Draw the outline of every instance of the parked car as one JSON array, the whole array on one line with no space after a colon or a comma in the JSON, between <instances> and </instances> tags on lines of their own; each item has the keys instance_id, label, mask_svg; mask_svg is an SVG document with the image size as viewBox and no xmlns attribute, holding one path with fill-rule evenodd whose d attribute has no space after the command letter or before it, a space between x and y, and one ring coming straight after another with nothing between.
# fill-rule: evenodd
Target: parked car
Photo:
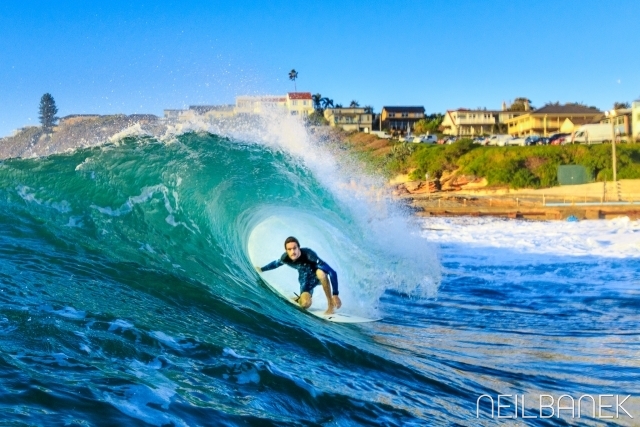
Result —
<instances>
[{"instance_id":1,"label":"parked car","mask_svg":"<svg viewBox=\"0 0 640 427\"><path fill-rule=\"evenodd\" d=\"M526 144L526 139L522 137L514 137L510 139L505 141L504 145L509 146L525 146Z\"/></svg>"},{"instance_id":2,"label":"parked car","mask_svg":"<svg viewBox=\"0 0 640 427\"><path fill-rule=\"evenodd\" d=\"M445 144L449 144L448 145L452 144L458 140L458 138L454 136L450 136L452 137L449 137L445 140Z\"/></svg>"},{"instance_id":3,"label":"parked car","mask_svg":"<svg viewBox=\"0 0 640 427\"><path fill-rule=\"evenodd\" d=\"M423 142L426 143L434 144L438 142L437 136L432 134L433 135L425 135L423 138Z\"/></svg>"},{"instance_id":4,"label":"parked car","mask_svg":"<svg viewBox=\"0 0 640 427\"><path fill-rule=\"evenodd\" d=\"M494 135L490 136L486 144L486 145L497 146L504 146L506 142L507 141L513 138L511 135L507 135L501 134L503 135Z\"/></svg>"},{"instance_id":5,"label":"parked car","mask_svg":"<svg viewBox=\"0 0 640 427\"><path fill-rule=\"evenodd\" d=\"M542 139L540 136L536 135L531 135L525 138L525 145L529 146L533 145L542 144Z\"/></svg>"},{"instance_id":6,"label":"parked car","mask_svg":"<svg viewBox=\"0 0 640 427\"><path fill-rule=\"evenodd\" d=\"M418 136L414 137L412 141L415 143L420 143L433 144L437 143L437 136L435 135L421 135L423 136Z\"/></svg>"},{"instance_id":7,"label":"parked car","mask_svg":"<svg viewBox=\"0 0 640 427\"><path fill-rule=\"evenodd\" d=\"M570 139L571 134L565 133L556 133L551 135L550 136L548 140L550 145L560 145L564 142L568 135L569 139Z\"/></svg>"},{"instance_id":8,"label":"parked car","mask_svg":"<svg viewBox=\"0 0 640 427\"><path fill-rule=\"evenodd\" d=\"M380 138L385 139L391 139L392 137L390 134L385 131L372 131L369 133L376 135Z\"/></svg>"},{"instance_id":9,"label":"parked car","mask_svg":"<svg viewBox=\"0 0 640 427\"><path fill-rule=\"evenodd\" d=\"M488 142L488 138L483 136L481 136L473 139L473 143L475 144L484 145Z\"/></svg>"}]
</instances>

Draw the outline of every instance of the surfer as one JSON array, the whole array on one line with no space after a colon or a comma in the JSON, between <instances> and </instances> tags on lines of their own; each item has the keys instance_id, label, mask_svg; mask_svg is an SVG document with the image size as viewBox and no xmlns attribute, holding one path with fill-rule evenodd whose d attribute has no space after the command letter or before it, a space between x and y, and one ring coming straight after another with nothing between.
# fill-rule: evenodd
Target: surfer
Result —
<instances>
[{"instance_id":1,"label":"surfer","mask_svg":"<svg viewBox=\"0 0 640 427\"><path fill-rule=\"evenodd\" d=\"M284 244L286 252L278 259L262 267L254 266L258 272L265 272L279 267L285 264L299 271L300 295L296 301L302 308L307 309L312 305L312 299L313 289L320 283L327 298L328 307L325 314L333 314L335 309L341 308L341 301L339 297L337 273L327 263L320 259L313 250L306 248L301 248L298 240L294 237L288 237Z\"/></svg>"}]
</instances>

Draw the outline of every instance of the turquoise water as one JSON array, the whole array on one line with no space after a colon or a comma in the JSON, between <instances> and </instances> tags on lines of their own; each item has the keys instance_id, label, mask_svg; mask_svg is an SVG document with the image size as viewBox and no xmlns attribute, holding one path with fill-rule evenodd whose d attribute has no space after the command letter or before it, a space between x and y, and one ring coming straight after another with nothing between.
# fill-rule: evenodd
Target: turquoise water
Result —
<instances>
[{"instance_id":1,"label":"turquoise water","mask_svg":"<svg viewBox=\"0 0 640 427\"><path fill-rule=\"evenodd\" d=\"M640 346L638 323L640 269L633 251L611 259L605 255L527 254L506 245L486 249L454 239L430 244L439 235L419 236L434 223L417 223L391 204L382 203L341 172L287 150L205 134L190 133L168 144L149 138L129 138L122 143L41 158L3 161L0 171L0 420L11 425L421 425L490 425L511 420L492 420L485 404L476 416L479 395L527 394L531 403L534 394L633 394L625 408L640 418L638 352ZM268 221L281 226L265 244L265 262L280 256L281 235L295 234L339 270L344 307L359 315L384 317L380 322L354 326L329 324L299 311L276 296L254 271L246 249L253 229ZM530 425L575 425L571 418L518 419ZM586 424L629 423L628 419L603 420L589 416L579 421ZM446 224L450 236L462 235L470 224ZM501 232L511 234L508 221ZM525 408L534 415L535 404Z\"/></svg>"}]
</instances>

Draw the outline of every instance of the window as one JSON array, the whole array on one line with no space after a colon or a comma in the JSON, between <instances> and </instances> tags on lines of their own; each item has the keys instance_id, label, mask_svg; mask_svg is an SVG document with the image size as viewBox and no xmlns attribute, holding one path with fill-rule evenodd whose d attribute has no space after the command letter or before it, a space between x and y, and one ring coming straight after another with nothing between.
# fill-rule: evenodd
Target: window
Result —
<instances>
[{"instance_id":1,"label":"window","mask_svg":"<svg viewBox=\"0 0 640 427\"><path fill-rule=\"evenodd\" d=\"M467 117L467 115L465 114L460 114L458 115L459 119L466 119Z\"/></svg>"},{"instance_id":2,"label":"window","mask_svg":"<svg viewBox=\"0 0 640 427\"><path fill-rule=\"evenodd\" d=\"M299 113L296 111L291 111L291 115L296 115Z\"/></svg>"},{"instance_id":3,"label":"window","mask_svg":"<svg viewBox=\"0 0 640 427\"><path fill-rule=\"evenodd\" d=\"M292 100L292 105L295 106L297 105L297 100Z\"/></svg>"},{"instance_id":4,"label":"window","mask_svg":"<svg viewBox=\"0 0 640 427\"><path fill-rule=\"evenodd\" d=\"M396 117L395 116L395 113L389 113L389 117L392 118Z\"/></svg>"},{"instance_id":5,"label":"window","mask_svg":"<svg viewBox=\"0 0 640 427\"><path fill-rule=\"evenodd\" d=\"M403 118L407 118L408 117L408 113L401 113L401 117Z\"/></svg>"}]
</instances>

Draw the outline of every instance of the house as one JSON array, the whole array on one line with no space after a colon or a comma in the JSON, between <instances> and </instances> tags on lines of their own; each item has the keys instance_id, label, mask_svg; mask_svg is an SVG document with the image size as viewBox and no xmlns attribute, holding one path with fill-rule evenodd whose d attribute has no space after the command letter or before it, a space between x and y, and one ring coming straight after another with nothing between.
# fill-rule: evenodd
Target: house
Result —
<instances>
[{"instance_id":1,"label":"house","mask_svg":"<svg viewBox=\"0 0 640 427\"><path fill-rule=\"evenodd\" d=\"M628 108L624 109L619 109L615 110L605 111L605 115L600 121L600 123L606 123L611 124L612 120L615 130L615 134L623 136L633 135L632 122L632 108Z\"/></svg>"},{"instance_id":2,"label":"house","mask_svg":"<svg viewBox=\"0 0 640 427\"><path fill-rule=\"evenodd\" d=\"M286 106L291 115L304 116L302 117L308 116L314 112L312 97L310 92L293 92L291 93L287 93L286 98Z\"/></svg>"},{"instance_id":3,"label":"house","mask_svg":"<svg viewBox=\"0 0 640 427\"><path fill-rule=\"evenodd\" d=\"M218 119L229 118L235 115L235 105L195 105L193 106L189 106L189 110L194 111L197 115L202 116L207 118Z\"/></svg>"},{"instance_id":4,"label":"house","mask_svg":"<svg viewBox=\"0 0 640 427\"><path fill-rule=\"evenodd\" d=\"M260 114L267 111L279 108L287 109L287 96L279 95L265 95L263 96L240 96L236 97L235 112L237 114Z\"/></svg>"},{"instance_id":5,"label":"house","mask_svg":"<svg viewBox=\"0 0 640 427\"><path fill-rule=\"evenodd\" d=\"M299 116L309 116L314 110L312 103L312 97L310 92L292 92L285 95L246 96L240 96L236 97L235 114L261 114L270 110L275 110L281 108L287 111L292 115Z\"/></svg>"},{"instance_id":6,"label":"house","mask_svg":"<svg viewBox=\"0 0 640 427\"><path fill-rule=\"evenodd\" d=\"M325 109L324 116L331 127L339 127L346 131L353 131L368 132L372 130L373 114L364 108L333 108L331 109Z\"/></svg>"},{"instance_id":7,"label":"house","mask_svg":"<svg viewBox=\"0 0 640 427\"><path fill-rule=\"evenodd\" d=\"M509 135L517 136L538 135L547 136L555 132L559 132L564 124L567 118L575 125L580 121L592 123L597 123L603 115L601 111L595 108L585 106L576 104L568 104L562 105L550 104L540 108L507 120L506 121Z\"/></svg>"},{"instance_id":8,"label":"house","mask_svg":"<svg viewBox=\"0 0 640 427\"><path fill-rule=\"evenodd\" d=\"M425 109L421 106L383 106L380 116L380 128L396 132L405 133L414 127L415 123L425 117Z\"/></svg>"},{"instance_id":9,"label":"house","mask_svg":"<svg viewBox=\"0 0 640 427\"><path fill-rule=\"evenodd\" d=\"M195 117L196 112L192 110L170 109L164 109L163 112L164 119L173 120L189 120Z\"/></svg>"},{"instance_id":10,"label":"house","mask_svg":"<svg viewBox=\"0 0 640 427\"><path fill-rule=\"evenodd\" d=\"M631 131L634 136L635 142L640 142L640 100L639 100L632 103L632 127Z\"/></svg>"},{"instance_id":11,"label":"house","mask_svg":"<svg viewBox=\"0 0 640 427\"><path fill-rule=\"evenodd\" d=\"M466 136L470 136L494 133L501 133L500 128L506 128L506 121L515 117L526 114L526 111L506 111L506 105L503 104L503 110L473 110L467 109L447 110L440 128L445 135Z\"/></svg>"}]
</instances>

